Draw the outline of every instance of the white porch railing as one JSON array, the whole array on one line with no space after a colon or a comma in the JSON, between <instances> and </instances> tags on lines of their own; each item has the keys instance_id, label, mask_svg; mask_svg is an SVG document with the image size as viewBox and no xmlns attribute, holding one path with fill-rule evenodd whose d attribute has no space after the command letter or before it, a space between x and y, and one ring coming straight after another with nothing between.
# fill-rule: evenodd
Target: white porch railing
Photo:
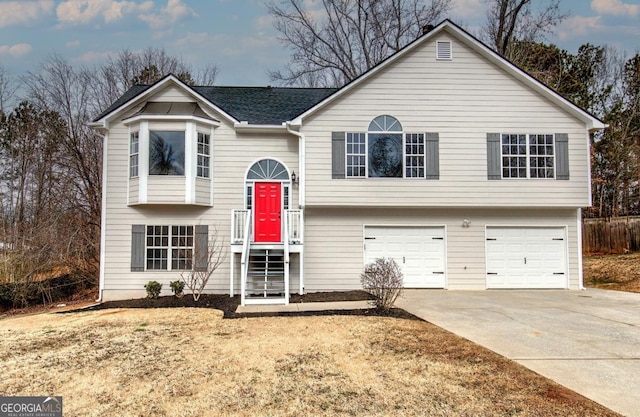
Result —
<instances>
[{"instance_id":1,"label":"white porch railing","mask_svg":"<svg viewBox=\"0 0 640 417\"><path fill-rule=\"evenodd\" d=\"M250 210L232 210L232 231L231 244L242 244L245 234L245 227L251 227L251 224L246 221L250 218Z\"/></svg>"},{"instance_id":2,"label":"white porch railing","mask_svg":"<svg viewBox=\"0 0 640 417\"><path fill-rule=\"evenodd\" d=\"M241 305L245 306L246 288L246 279L248 271L249 264L251 233L251 210L244 210L243 237L243 248L241 256L241 271L242 276L241 281Z\"/></svg>"},{"instance_id":3,"label":"white porch railing","mask_svg":"<svg viewBox=\"0 0 640 417\"><path fill-rule=\"evenodd\" d=\"M287 228L283 228L287 238L290 244L303 244L304 240L303 231L303 210L293 209L291 210L285 210ZM250 217L250 210L232 210L232 229L231 244L243 244L246 233L245 227L251 227Z\"/></svg>"},{"instance_id":4,"label":"white porch railing","mask_svg":"<svg viewBox=\"0 0 640 417\"><path fill-rule=\"evenodd\" d=\"M303 237L303 210L285 210L287 219L288 231L288 242L295 244L302 244L304 240Z\"/></svg>"}]
</instances>

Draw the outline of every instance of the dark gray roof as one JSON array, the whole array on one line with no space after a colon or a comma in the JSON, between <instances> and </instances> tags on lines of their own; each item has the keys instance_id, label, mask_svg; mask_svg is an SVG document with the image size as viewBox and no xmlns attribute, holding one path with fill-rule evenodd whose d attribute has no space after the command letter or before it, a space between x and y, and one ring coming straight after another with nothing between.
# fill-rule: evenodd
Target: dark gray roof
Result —
<instances>
[{"instance_id":1,"label":"dark gray roof","mask_svg":"<svg viewBox=\"0 0 640 417\"><path fill-rule=\"evenodd\" d=\"M251 124L279 125L296 117L338 90L333 88L294 88L272 87L235 87L213 86L197 86L191 88L196 92L227 113L239 121L246 121ZM99 120L136 97L152 86L142 85L137 85L132 87L121 97L94 120Z\"/></svg>"}]
</instances>

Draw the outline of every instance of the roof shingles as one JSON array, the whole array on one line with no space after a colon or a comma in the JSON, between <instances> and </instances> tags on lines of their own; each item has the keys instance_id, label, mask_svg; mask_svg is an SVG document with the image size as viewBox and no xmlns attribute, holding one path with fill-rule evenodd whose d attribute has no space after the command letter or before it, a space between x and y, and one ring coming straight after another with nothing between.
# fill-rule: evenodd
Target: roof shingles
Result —
<instances>
[{"instance_id":1,"label":"roof shingles","mask_svg":"<svg viewBox=\"0 0 640 417\"><path fill-rule=\"evenodd\" d=\"M336 91L334 88L293 88L271 87L235 87L213 86L197 86L191 88L214 105L239 121L246 121L250 124L259 125L279 125L296 117L312 107ZM98 121L135 98L152 86L137 85L132 87L126 92L107 109L94 120Z\"/></svg>"}]
</instances>

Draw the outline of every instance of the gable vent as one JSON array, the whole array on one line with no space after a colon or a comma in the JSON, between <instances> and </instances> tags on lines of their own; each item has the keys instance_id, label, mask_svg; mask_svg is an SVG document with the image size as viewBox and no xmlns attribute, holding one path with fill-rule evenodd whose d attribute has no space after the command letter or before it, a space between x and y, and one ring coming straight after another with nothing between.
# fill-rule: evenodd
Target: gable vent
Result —
<instances>
[{"instance_id":1,"label":"gable vent","mask_svg":"<svg viewBox=\"0 0 640 417\"><path fill-rule=\"evenodd\" d=\"M439 60L451 60L452 58L452 46L451 41L437 41L436 44L436 58Z\"/></svg>"}]
</instances>

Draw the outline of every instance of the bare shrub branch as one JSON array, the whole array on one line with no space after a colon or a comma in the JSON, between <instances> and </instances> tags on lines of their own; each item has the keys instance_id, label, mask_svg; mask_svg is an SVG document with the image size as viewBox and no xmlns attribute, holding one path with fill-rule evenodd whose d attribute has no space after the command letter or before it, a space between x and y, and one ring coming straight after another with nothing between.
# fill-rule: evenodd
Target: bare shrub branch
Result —
<instances>
[{"instance_id":1,"label":"bare shrub branch","mask_svg":"<svg viewBox=\"0 0 640 417\"><path fill-rule=\"evenodd\" d=\"M375 307L386 311L391 309L396 299L403 292L403 276L397 263L392 258L378 258L373 262L365 266L363 273L361 275L361 283L364 289L372 294L375 298Z\"/></svg>"},{"instance_id":2,"label":"bare shrub branch","mask_svg":"<svg viewBox=\"0 0 640 417\"><path fill-rule=\"evenodd\" d=\"M188 271L181 272L180 276L186 287L191 291L194 301L197 302L204 291L209 280L215 271L223 264L226 259L227 253L227 248L224 242L224 238L218 233L217 227L213 227L213 233L211 234L206 248L195 247L193 257L192 268ZM200 267L206 261L206 267Z\"/></svg>"}]
</instances>

